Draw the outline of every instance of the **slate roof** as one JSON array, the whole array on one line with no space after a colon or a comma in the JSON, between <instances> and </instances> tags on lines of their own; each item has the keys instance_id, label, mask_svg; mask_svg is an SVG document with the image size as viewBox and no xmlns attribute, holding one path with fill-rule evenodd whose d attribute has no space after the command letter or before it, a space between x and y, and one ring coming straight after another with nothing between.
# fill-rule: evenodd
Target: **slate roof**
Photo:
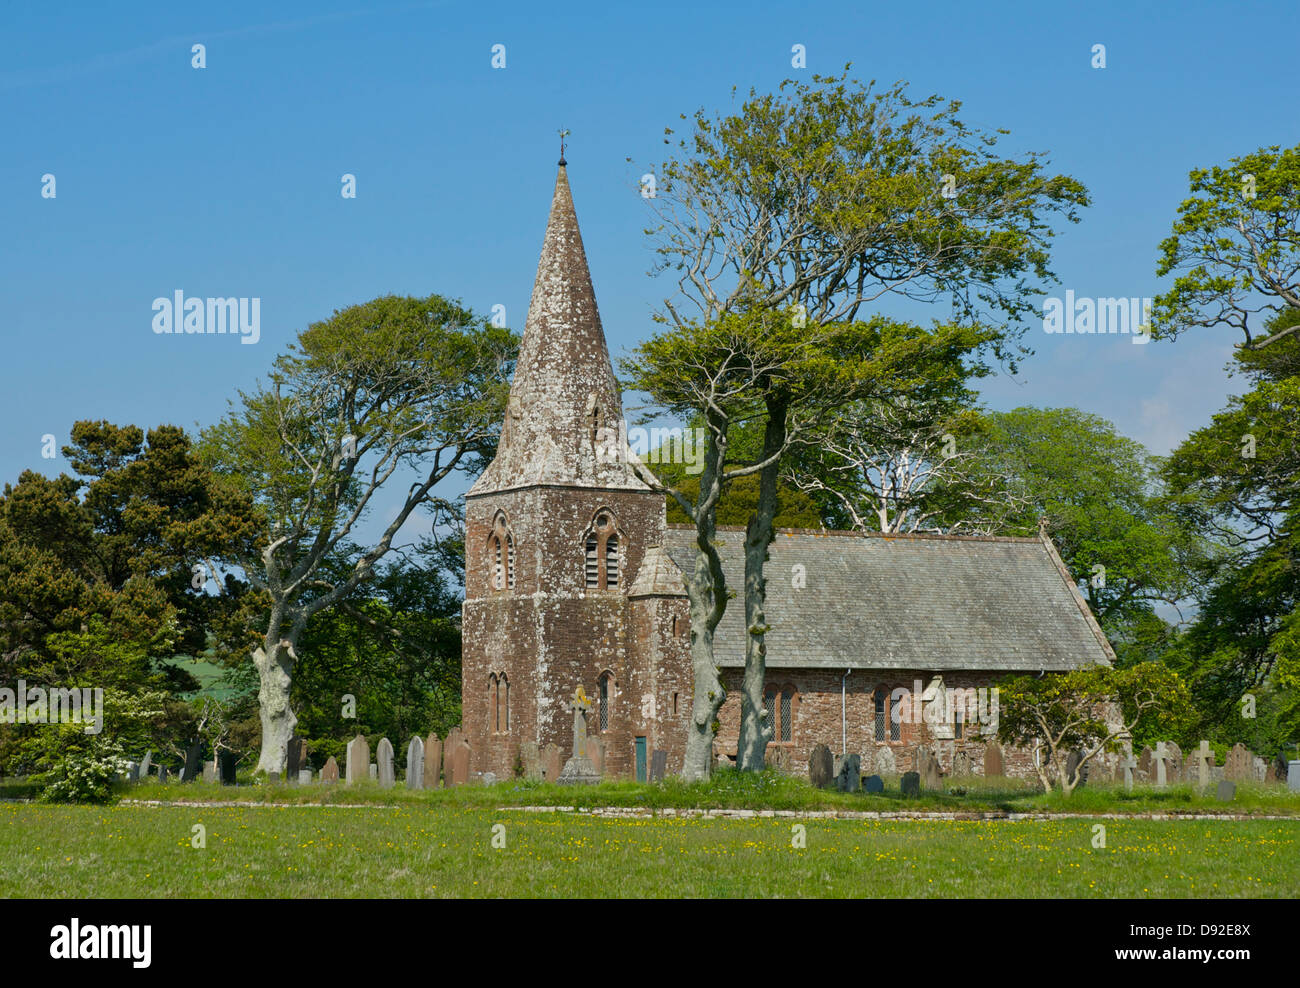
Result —
<instances>
[{"instance_id":1,"label":"slate roof","mask_svg":"<svg viewBox=\"0 0 1300 988\"><path fill-rule=\"evenodd\" d=\"M1109 664L1114 655L1051 543L1038 538L864 535L856 533L779 530L765 566L768 668L987 670L1012 672L1066 671L1093 663ZM730 600L715 639L715 654L720 667L743 667L745 643L743 613L743 529L727 527L718 530L724 574L737 595ZM676 564L687 571L693 565L694 533L689 526L670 526L664 546ZM791 585L795 565L803 565L807 587L797 590Z\"/></svg>"}]
</instances>

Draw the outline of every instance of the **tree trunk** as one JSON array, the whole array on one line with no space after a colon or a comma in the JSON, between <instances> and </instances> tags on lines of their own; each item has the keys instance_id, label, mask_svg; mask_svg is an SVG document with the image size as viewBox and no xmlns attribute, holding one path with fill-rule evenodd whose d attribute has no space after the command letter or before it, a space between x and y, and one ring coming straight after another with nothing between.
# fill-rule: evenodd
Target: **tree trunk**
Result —
<instances>
[{"instance_id":1,"label":"tree trunk","mask_svg":"<svg viewBox=\"0 0 1300 988\"><path fill-rule=\"evenodd\" d=\"M725 434L725 423L715 425L707 440L698 501L695 510L696 550L693 570L686 583L691 625L691 654L694 677L691 721L688 727L682 778L689 782L710 779L714 767L713 744L716 733L714 725L726 696L714 659L714 632L725 611L727 596L724 576L714 540L716 532L716 498L720 492L723 451L714 437Z\"/></svg>"},{"instance_id":2,"label":"tree trunk","mask_svg":"<svg viewBox=\"0 0 1300 988\"><path fill-rule=\"evenodd\" d=\"M262 742L260 756L254 772L277 772L283 776L287 767L287 747L298 721L290 706L290 690L292 669L295 658L292 642L282 641L270 648L260 647L252 654L259 676L259 702L262 731Z\"/></svg>"},{"instance_id":3,"label":"tree trunk","mask_svg":"<svg viewBox=\"0 0 1300 988\"><path fill-rule=\"evenodd\" d=\"M763 771L766 747L773 736L773 711L767 711L765 704L766 662L765 585L764 568L773 535L773 525L776 513L779 460L775 459L761 470L757 507L747 526L745 548L744 601L747 631L745 668L742 685L740 730L736 764L742 771ZM784 448L786 440L786 410L784 402L769 400L762 458L774 457Z\"/></svg>"}]
</instances>

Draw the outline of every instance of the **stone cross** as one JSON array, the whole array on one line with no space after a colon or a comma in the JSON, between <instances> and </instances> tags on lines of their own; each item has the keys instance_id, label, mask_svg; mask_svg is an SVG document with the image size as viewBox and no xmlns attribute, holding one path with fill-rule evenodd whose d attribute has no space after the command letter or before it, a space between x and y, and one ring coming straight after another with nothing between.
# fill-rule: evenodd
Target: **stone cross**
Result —
<instances>
[{"instance_id":1,"label":"stone cross","mask_svg":"<svg viewBox=\"0 0 1300 988\"><path fill-rule=\"evenodd\" d=\"M1198 753L1198 777L1199 785L1203 788L1207 788L1210 780L1212 760L1214 756L1207 740L1201 740Z\"/></svg>"},{"instance_id":2,"label":"stone cross","mask_svg":"<svg viewBox=\"0 0 1300 988\"><path fill-rule=\"evenodd\" d=\"M1124 783L1126 790L1132 791L1134 778L1133 771L1137 766L1137 762L1133 757L1131 752L1128 752L1120 763L1120 767L1124 770Z\"/></svg>"},{"instance_id":3,"label":"stone cross","mask_svg":"<svg viewBox=\"0 0 1300 988\"><path fill-rule=\"evenodd\" d=\"M1165 742L1161 741L1156 744L1156 760L1157 778L1156 783L1158 788L1165 788L1167 784L1167 768L1165 759L1167 755Z\"/></svg>"},{"instance_id":4,"label":"stone cross","mask_svg":"<svg viewBox=\"0 0 1300 988\"><path fill-rule=\"evenodd\" d=\"M574 714L574 730L573 757L585 758L587 733L586 722L586 714L591 708L591 703L586 697L583 688L579 684L569 705Z\"/></svg>"}]
</instances>

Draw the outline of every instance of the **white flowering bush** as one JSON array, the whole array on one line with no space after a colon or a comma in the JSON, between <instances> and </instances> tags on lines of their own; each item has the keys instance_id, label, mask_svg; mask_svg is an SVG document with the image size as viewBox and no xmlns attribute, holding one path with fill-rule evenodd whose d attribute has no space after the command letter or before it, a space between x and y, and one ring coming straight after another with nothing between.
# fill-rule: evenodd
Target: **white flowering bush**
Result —
<instances>
[{"instance_id":1,"label":"white flowering bush","mask_svg":"<svg viewBox=\"0 0 1300 988\"><path fill-rule=\"evenodd\" d=\"M63 755L49 760L49 769L40 776L45 786L40 799L46 802L104 803L112 799L114 781L127 770L128 761L119 742L111 739L103 740L96 738L90 743L66 749Z\"/></svg>"}]
</instances>

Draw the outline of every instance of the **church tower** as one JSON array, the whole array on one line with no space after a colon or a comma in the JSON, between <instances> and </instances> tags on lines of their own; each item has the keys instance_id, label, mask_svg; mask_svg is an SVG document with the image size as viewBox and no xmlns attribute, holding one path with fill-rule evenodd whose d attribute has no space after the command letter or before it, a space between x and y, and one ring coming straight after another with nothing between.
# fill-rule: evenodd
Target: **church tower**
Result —
<instances>
[{"instance_id":1,"label":"church tower","mask_svg":"<svg viewBox=\"0 0 1300 988\"><path fill-rule=\"evenodd\" d=\"M657 743L659 657L678 623L670 616L683 592L656 579L665 529L665 501L637 477L608 439L619 434L623 411L598 310L562 156L497 456L466 495L466 595L463 610L462 727L471 748L471 772L513 777L522 742L555 743L565 759L571 752L574 724L568 701L580 685L592 703L587 730L605 749L605 775L633 775L644 761L646 746Z\"/></svg>"}]
</instances>

